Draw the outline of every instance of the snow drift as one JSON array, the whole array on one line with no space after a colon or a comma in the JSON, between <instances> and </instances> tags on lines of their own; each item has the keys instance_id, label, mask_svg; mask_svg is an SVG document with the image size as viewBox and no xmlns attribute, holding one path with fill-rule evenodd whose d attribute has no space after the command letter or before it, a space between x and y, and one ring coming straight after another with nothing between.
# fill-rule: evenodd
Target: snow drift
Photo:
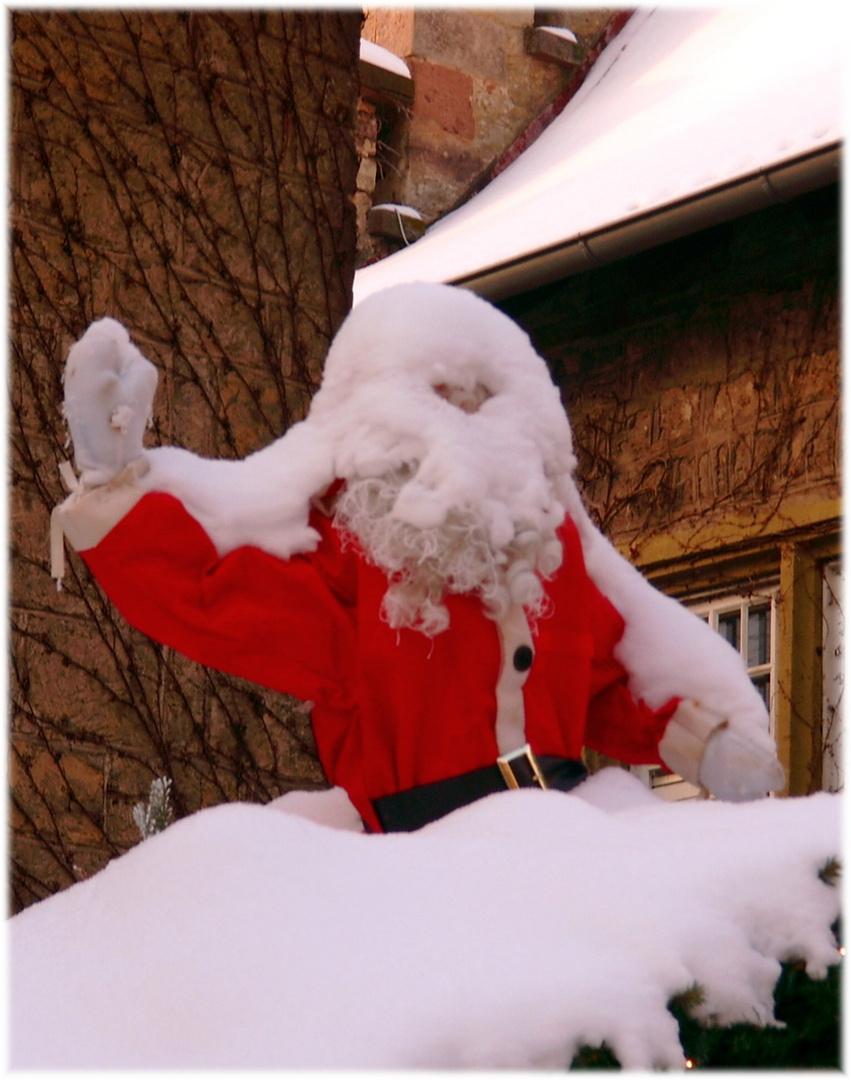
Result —
<instances>
[{"instance_id":1,"label":"snow drift","mask_svg":"<svg viewBox=\"0 0 851 1080\"><path fill-rule=\"evenodd\" d=\"M566 1067L581 1044L609 1044L625 1068L681 1067L684 1059L667 1000L696 983L706 992L699 1014L710 1022L772 1024L772 995L783 958L802 958L816 978L839 959L831 927L839 912L838 890L819 880L819 869L840 852L840 796L826 795L734 805L713 801L666 804L621 770L606 770L569 795L527 789L492 796L412 834L367 835L321 823L324 811L341 793L287 796L268 807L233 803L199 812L139 845L92 878L21 913L10 922L12 1065L31 1068Z\"/></svg>"}]
</instances>

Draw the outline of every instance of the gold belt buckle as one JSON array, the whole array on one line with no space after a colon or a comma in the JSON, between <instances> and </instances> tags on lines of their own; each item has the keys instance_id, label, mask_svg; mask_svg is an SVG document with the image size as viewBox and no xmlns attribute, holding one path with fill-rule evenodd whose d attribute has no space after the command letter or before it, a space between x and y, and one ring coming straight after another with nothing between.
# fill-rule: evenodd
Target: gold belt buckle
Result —
<instances>
[{"instance_id":1,"label":"gold belt buckle","mask_svg":"<svg viewBox=\"0 0 851 1080\"><path fill-rule=\"evenodd\" d=\"M528 743L516 750L497 757L497 764L507 787L511 789L518 789L522 786L537 786L545 790L548 786L542 770L529 744ZM513 763L521 759L527 761L532 774L534 783L530 785L521 784L512 766Z\"/></svg>"}]
</instances>

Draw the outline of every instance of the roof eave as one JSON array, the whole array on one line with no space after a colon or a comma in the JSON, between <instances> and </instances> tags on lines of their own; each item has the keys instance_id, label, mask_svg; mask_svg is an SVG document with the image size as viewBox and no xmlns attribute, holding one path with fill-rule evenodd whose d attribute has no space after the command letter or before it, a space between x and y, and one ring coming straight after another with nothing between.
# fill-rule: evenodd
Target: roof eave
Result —
<instances>
[{"instance_id":1,"label":"roof eave","mask_svg":"<svg viewBox=\"0 0 851 1080\"><path fill-rule=\"evenodd\" d=\"M621 221L509 262L481 270L453 281L492 301L498 301L592 268L599 267L692 233L777 204L838 181L840 177L841 143L835 142L810 153L742 177L724 185L703 191L645 214Z\"/></svg>"}]
</instances>

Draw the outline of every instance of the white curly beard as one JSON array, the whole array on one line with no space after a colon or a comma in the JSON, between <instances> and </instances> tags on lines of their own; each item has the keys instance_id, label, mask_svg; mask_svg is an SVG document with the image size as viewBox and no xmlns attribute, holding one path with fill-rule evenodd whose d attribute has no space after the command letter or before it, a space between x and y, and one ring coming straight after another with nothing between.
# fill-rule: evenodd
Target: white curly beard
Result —
<instances>
[{"instance_id":1,"label":"white curly beard","mask_svg":"<svg viewBox=\"0 0 851 1080\"><path fill-rule=\"evenodd\" d=\"M493 545L482 517L472 508L452 508L441 525L422 529L393 516L392 511L400 492L415 473L415 467L407 467L382 477L350 480L337 501L334 518L336 527L358 544L367 559L387 572L389 583L382 605L382 616L392 628L412 628L432 637L449 627L449 612L442 600L447 593L478 593L488 617L499 620L513 603L522 605L531 619L545 614L548 602L541 580L552 576L562 562L562 546L554 531L526 530L516 534L510 543L500 548Z\"/></svg>"}]
</instances>

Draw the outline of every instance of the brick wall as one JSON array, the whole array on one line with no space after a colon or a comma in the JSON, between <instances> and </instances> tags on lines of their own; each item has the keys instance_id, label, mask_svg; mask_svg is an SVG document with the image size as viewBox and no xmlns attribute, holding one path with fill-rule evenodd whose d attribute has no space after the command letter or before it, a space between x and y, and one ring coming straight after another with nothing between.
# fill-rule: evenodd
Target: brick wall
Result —
<instances>
[{"instance_id":1,"label":"brick wall","mask_svg":"<svg viewBox=\"0 0 851 1080\"><path fill-rule=\"evenodd\" d=\"M317 382L328 343L349 306L355 244L353 195L357 162L353 144L360 12L67 11L19 11L12 15L11 172L12 197L11 618L12 904L16 909L89 874L138 839L131 812L156 775L172 777L177 815L226 799L267 800L294 784L323 785L306 716L298 703L198 667L130 630L108 605L78 559L71 557L63 592L57 594L47 566L49 512L63 497L56 466L68 455L60 410L62 368L68 347L94 318L109 314L123 321L161 371L152 443L174 443L211 456L239 457L279 436L303 411Z\"/></svg>"}]
</instances>

